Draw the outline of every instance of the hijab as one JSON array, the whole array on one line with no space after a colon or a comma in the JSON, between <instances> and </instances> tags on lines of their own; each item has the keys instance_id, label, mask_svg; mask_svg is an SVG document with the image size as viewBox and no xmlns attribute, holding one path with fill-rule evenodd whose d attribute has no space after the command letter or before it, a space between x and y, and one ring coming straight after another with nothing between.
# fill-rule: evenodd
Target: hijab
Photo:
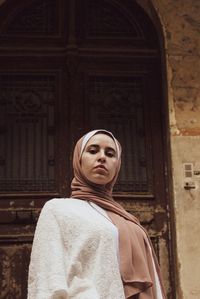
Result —
<instances>
[{"instance_id":1,"label":"hijab","mask_svg":"<svg viewBox=\"0 0 200 299\"><path fill-rule=\"evenodd\" d=\"M155 287L155 274L154 270L155 266L159 278L164 298L164 294L159 267L149 236L136 217L129 213L118 203L112 198L112 191L117 179L121 164L121 145L111 132L103 129L99 130L93 130L82 137L77 143L74 150L73 161L74 177L71 184L71 197L80 199L94 203L105 209L109 217L113 223L118 228L119 234L120 271L126 298L133 298L134 295L138 294L138 299L157 299ZM111 137L115 143L117 154L117 158L118 162L115 175L111 181L105 185L98 185L88 180L83 174L81 164L81 156L88 142L92 136L101 133L105 134Z\"/></svg>"}]
</instances>

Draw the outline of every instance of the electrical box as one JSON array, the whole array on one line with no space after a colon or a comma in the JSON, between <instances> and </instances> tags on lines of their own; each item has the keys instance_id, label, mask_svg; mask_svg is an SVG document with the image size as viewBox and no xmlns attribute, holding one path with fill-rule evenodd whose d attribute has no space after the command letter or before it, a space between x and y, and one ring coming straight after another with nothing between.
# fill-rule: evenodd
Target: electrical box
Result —
<instances>
[{"instance_id":1,"label":"electrical box","mask_svg":"<svg viewBox=\"0 0 200 299\"><path fill-rule=\"evenodd\" d=\"M188 190L193 189L197 188L196 187L196 186L193 175L194 173L194 164L192 163L183 163L183 171L184 189Z\"/></svg>"}]
</instances>

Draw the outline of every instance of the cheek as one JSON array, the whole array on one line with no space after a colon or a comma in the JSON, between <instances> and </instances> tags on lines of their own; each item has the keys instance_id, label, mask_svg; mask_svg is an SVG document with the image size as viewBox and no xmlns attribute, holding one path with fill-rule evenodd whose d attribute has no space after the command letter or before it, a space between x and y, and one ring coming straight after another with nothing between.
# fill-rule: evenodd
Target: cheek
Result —
<instances>
[{"instance_id":1,"label":"cheek","mask_svg":"<svg viewBox=\"0 0 200 299\"><path fill-rule=\"evenodd\" d=\"M81 162L81 167L83 172L90 168L90 163L91 159L89 159L89 158L85 153L83 157L82 155Z\"/></svg>"},{"instance_id":2,"label":"cheek","mask_svg":"<svg viewBox=\"0 0 200 299\"><path fill-rule=\"evenodd\" d=\"M84 170L85 166L85 160L83 156L82 155L80 162L81 169Z\"/></svg>"},{"instance_id":3,"label":"cheek","mask_svg":"<svg viewBox=\"0 0 200 299\"><path fill-rule=\"evenodd\" d=\"M118 161L114 161L116 162L113 162L111 166L113 176L117 171L118 163Z\"/></svg>"},{"instance_id":4,"label":"cheek","mask_svg":"<svg viewBox=\"0 0 200 299\"><path fill-rule=\"evenodd\" d=\"M84 173L85 169L87 169L87 164L85 163L85 159L82 159L81 164L81 168Z\"/></svg>"}]
</instances>

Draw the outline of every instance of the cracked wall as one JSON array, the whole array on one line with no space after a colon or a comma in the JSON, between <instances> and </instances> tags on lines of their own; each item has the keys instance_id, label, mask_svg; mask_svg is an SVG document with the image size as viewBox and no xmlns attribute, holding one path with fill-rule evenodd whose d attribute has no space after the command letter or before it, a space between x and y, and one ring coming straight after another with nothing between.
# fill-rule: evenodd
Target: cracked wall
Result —
<instances>
[{"instance_id":1,"label":"cracked wall","mask_svg":"<svg viewBox=\"0 0 200 299\"><path fill-rule=\"evenodd\" d=\"M200 243L199 237L200 231L200 179L192 171L192 176L189 180L193 181L195 185L195 189L184 189L183 163L192 163L195 171L200 171L200 66L200 4L199 0L153 0L152 2L160 18L165 36L165 41L167 64L169 115L173 180L173 193L176 237L177 265L179 284L177 291L177 299L196 299L200 298L200 283L199 285L200 267L199 251Z\"/></svg>"}]
</instances>

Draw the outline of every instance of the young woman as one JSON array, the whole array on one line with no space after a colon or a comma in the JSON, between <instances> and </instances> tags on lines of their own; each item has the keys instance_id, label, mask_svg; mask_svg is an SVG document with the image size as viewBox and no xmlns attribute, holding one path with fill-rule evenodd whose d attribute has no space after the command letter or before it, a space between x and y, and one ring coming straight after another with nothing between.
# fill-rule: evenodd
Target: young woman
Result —
<instances>
[{"instance_id":1,"label":"young woman","mask_svg":"<svg viewBox=\"0 0 200 299\"><path fill-rule=\"evenodd\" d=\"M71 197L52 199L46 203L41 212L36 229L33 245L29 270L28 291L28 299L65 299L123 299L127 298L138 299L165 299L159 268L150 240L146 232L135 217L125 211L123 207L113 200L112 191L120 169L121 159L121 149L120 145L111 132L104 130L94 130L82 137L76 144L73 160L74 178L71 185Z\"/></svg>"}]
</instances>

